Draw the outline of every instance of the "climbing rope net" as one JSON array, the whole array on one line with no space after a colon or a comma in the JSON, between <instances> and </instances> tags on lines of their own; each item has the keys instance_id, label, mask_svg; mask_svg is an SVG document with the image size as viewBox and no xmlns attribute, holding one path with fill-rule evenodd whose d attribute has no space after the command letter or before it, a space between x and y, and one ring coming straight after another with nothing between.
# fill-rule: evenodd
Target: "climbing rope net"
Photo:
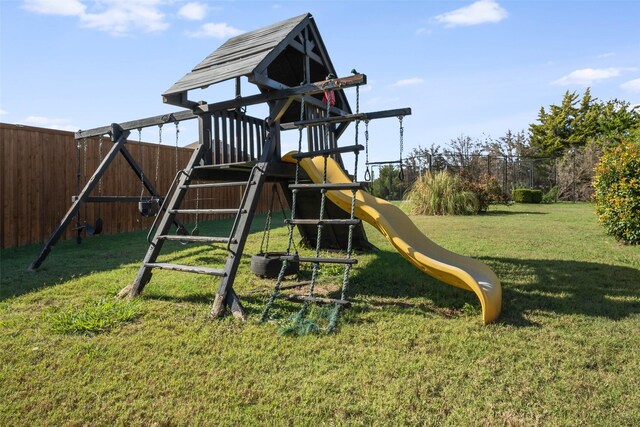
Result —
<instances>
[{"instance_id":1,"label":"climbing rope net","mask_svg":"<svg viewBox=\"0 0 640 427\"><path fill-rule=\"evenodd\" d=\"M314 300L316 286L320 270L320 263L323 234L327 195L327 187L329 183L327 178L329 153L324 153L323 158L323 176L322 180L319 216L318 219L314 260L312 264L311 280L308 284L307 299L303 301L303 306L293 318L292 328L294 329L303 323L309 310L310 305ZM349 262L353 255L353 240L354 230L357 225L356 218L356 202L357 188L353 187L352 192L347 243L346 260L342 277L340 300L336 301L330 313L326 332L331 333L336 329L340 311L346 299L353 263ZM298 196L301 171L301 158L297 158L295 172L295 186L292 190L291 219L288 223L288 232L287 255L294 247L294 231L298 200ZM269 313L277 298L281 296L281 292L284 279L289 264L298 255L296 247L294 258L285 257L278 275L274 289L270 296L261 316L262 323L268 319ZM333 98L332 94L325 94L326 106L325 116L329 118ZM352 182L357 183L358 164L359 150L355 150L354 170ZM302 152L303 126L299 126L298 153ZM301 97L300 121L304 121L305 113L305 104L304 97ZM360 95L359 86L356 86L356 112L359 113L360 105ZM355 122L355 145L358 145L360 119ZM324 124L325 141L329 141L329 124Z\"/></svg>"}]
</instances>

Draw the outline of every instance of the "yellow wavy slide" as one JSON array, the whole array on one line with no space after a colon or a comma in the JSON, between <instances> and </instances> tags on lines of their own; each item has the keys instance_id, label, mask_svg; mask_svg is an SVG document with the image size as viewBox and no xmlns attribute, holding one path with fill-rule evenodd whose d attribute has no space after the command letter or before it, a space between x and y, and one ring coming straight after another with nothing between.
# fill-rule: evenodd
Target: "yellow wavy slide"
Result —
<instances>
[{"instance_id":1,"label":"yellow wavy slide","mask_svg":"<svg viewBox=\"0 0 640 427\"><path fill-rule=\"evenodd\" d=\"M500 281L490 268L478 260L457 254L441 247L424 235L404 212L396 206L382 199L375 197L360 189L356 195L356 216L372 225L385 236L398 252L418 268L433 277L446 283L475 293L481 302L483 320L484 324L494 322L501 312L502 294ZM301 165L314 183L321 183L323 179L323 157L316 157L311 159L301 159ZM330 157L327 164L327 183L346 183L351 182L343 169ZM350 212L352 195L351 190L329 190L327 195L331 201L345 211ZM286 162L295 163L291 152L282 158Z\"/></svg>"}]
</instances>

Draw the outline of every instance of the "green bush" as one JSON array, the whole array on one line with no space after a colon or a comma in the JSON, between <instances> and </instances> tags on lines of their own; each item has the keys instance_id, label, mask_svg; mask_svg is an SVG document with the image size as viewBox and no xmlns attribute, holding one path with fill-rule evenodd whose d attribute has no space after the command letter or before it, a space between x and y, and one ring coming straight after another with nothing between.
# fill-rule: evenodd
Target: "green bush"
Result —
<instances>
[{"instance_id":1,"label":"green bush","mask_svg":"<svg viewBox=\"0 0 640 427\"><path fill-rule=\"evenodd\" d=\"M617 239L632 244L640 244L640 136L632 141L623 142L619 145L606 150L596 166L593 185L595 190L594 195L596 210L600 223L604 225L608 233Z\"/></svg>"},{"instance_id":2,"label":"green bush","mask_svg":"<svg viewBox=\"0 0 640 427\"><path fill-rule=\"evenodd\" d=\"M524 188L518 188L513 190L512 197L515 202L522 203L541 203L543 199L543 195L541 190L536 190Z\"/></svg>"},{"instance_id":3,"label":"green bush","mask_svg":"<svg viewBox=\"0 0 640 427\"><path fill-rule=\"evenodd\" d=\"M509 199L508 194L504 193L501 186L495 177L484 174L477 181L465 180L465 189L474 193L478 201L478 212L487 212L490 204L501 203L506 204Z\"/></svg>"},{"instance_id":4,"label":"green bush","mask_svg":"<svg viewBox=\"0 0 640 427\"><path fill-rule=\"evenodd\" d=\"M558 191L559 191L557 186L554 186L550 188L548 192L543 195L542 199L542 203L547 204L556 203L558 199Z\"/></svg>"},{"instance_id":5,"label":"green bush","mask_svg":"<svg viewBox=\"0 0 640 427\"><path fill-rule=\"evenodd\" d=\"M461 177L452 174L446 171L441 171L434 173L428 172L418 178L407 194L411 213L422 215L464 215L477 214L480 208L478 200L476 196L473 192L467 190L465 183Z\"/></svg>"}]
</instances>

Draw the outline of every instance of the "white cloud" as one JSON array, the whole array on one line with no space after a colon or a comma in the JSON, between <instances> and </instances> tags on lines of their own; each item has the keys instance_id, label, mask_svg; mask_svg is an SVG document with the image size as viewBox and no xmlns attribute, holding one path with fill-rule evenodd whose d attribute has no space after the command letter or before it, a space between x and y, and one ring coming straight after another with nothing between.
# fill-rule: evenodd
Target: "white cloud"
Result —
<instances>
[{"instance_id":1,"label":"white cloud","mask_svg":"<svg viewBox=\"0 0 640 427\"><path fill-rule=\"evenodd\" d=\"M477 25L485 23L496 23L501 21L508 16L508 12L503 8L494 0L479 0L469 5L443 14L438 15L434 18L437 22L447 27L468 26Z\"/></svg>"},{"instance_id":2,"label":"white cloud","mask_svg":"<svg viewBox=\"0 0 640 427\"><path fill-rule=\"evenodd\" d=\"M0 109L0 116L3 115L9 114L8 113L6 110L2 109Z\"/></svg>"},{"instance_id":3,"label":"white cloud","mask_svg":"<svg viewBox=\"0 0 640 427\"><path fill-rule=\"evenodd\" d=\"M140 30L144 32L153 32L164 31L170 26L165 20L165 15L159 10L160 0L105 0L106 9L98 13L86 13L80 16L82 25L86 27L95 29L109 33L113 35L124 35L135 30Z\"/></svg>"},{"instance_id":4,"label":"white cloud","mask_svg":"<svg viewBox=\"0 0 640 427\"><path fill-rule=\"evenodd\" d=\"M418 85L424 83L424 79L416 77L411 78L403 79L402 79L392 84L393 87L400 87L413 86Z\"/></svg>"},{"instance_id":5,"label":"white cloud","mask_svg":"<svg viewBox=\"0 0 640 427\"><path fill-rule=\"evenodd\" d=\"M601 54L597 56L598 59L602 59L609 58L615 56L615 53L613 52L607 52L602 54Z\"/></svg>"},{"instance_id":6,"label":"white cloud","mask_svg":"<svg viewBox=\"0 0 640 427\"><path fill-rule=\"evenodd\" d=\"M422 28L418 28L415 33L416 35L427 34L427 35L432 33L432 30L427 28L421 27Z\"/></svg>"},{"instance_id":7,"label":"white cloud","mask_svg":"<svg viewBox=\"0 0 640 427\"><path fill-rule=\"evenodd\" d=\"M235 36L240 34L244 32L225 23L205 23L199 30L192 32L188 32L187 34L192 37L199 38L210 38L223 39Z\"/></svg>"},{"instance_id":8,"label":"white cloud","mask_svg":"<svg viewBox=\"0 0 640 427\"><path fill-rule=\"evenodd\" d=\"M638 78L625 82L619 86L625 90L632 92L639 93L640 93L640 78Z\"/></svg>"},{"instance_id":9,"label":"white cloud","mask_svg":"<svg viewBox=\"0 0 640 427\"><path fill-rule=\"evenodd\" d=\"M622 69L620 68L614 68L604 68L600 69L588 68L580 69L573 71L567 75L560 78L551 83L555 85L589 85L596 81L608 79L619 76Z\"/></svg>"},{"instance_id":10,"label":"white cloud","mask_svg":"<svg viewBox=\"0 0 640 427\"><path fill-rule=\"evenodd\" d=\"M207 13L207 5L200 3L196 3L192 2L186 4L179 9L178 14L181 17L188 20L193 20L198 21L204 19Z\"/></svg>"},{"instance_id":11,"label":"white cloud","mask_svg":"<svg viewBox=\"0 0 640 427\"><path fill-rule=\"evenodd\" d=\"M78 127L70 124L70 120L61 118L54 118L39 116L29 116L21 121L22 124L27 125L47 128L74 132L78 130Z\"/></svg>"},{"instance_id":12,"label":"white cloud","mask_svg":"<svg viewBox=\"0 0 640 427\"><path fill-rule=\"evenodd\" d=\"M23 4L23 8L28 11L41 14L69 16L75 16L82 15L84 12L86 7L80 0L25 0Z\"/></svg>"},{"instance_id":13,"label":"white cloud","mask_svg":"<svg viewBox=\"0 0 640 427\"><path fill-rule=\"evenodd\" d=\"M91 10L87 11L87 5L79 0L25 0L23 7L30 12L53 15L77 16L82 26L120 36L136 31L151 32L164 31L169 27L169 23L165 21L165 15L159 10L163 0L105 0L98 2L89 2Z\"/></svg>"}]
</instances>

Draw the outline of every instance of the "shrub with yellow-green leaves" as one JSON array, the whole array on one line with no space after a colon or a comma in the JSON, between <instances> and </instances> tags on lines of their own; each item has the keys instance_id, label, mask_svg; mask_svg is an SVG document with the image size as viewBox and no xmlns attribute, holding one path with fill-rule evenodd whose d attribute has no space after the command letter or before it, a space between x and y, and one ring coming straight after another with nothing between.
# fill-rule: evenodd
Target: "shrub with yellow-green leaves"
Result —
<instances>
[{"instance_id":1,"label":"shrub with yellow-green leaves","mask_svg":"<svg viewBox=\"0 0 640 427\"><path fill-rule=\"evenodd\" d=\"M596 210L600 222L606 229L608 234L623 242L631 244L640 244L640 137L636 137L606 150L596 167L593 185L595 190L594 195Z\"/></svg>"}]
</instances>

